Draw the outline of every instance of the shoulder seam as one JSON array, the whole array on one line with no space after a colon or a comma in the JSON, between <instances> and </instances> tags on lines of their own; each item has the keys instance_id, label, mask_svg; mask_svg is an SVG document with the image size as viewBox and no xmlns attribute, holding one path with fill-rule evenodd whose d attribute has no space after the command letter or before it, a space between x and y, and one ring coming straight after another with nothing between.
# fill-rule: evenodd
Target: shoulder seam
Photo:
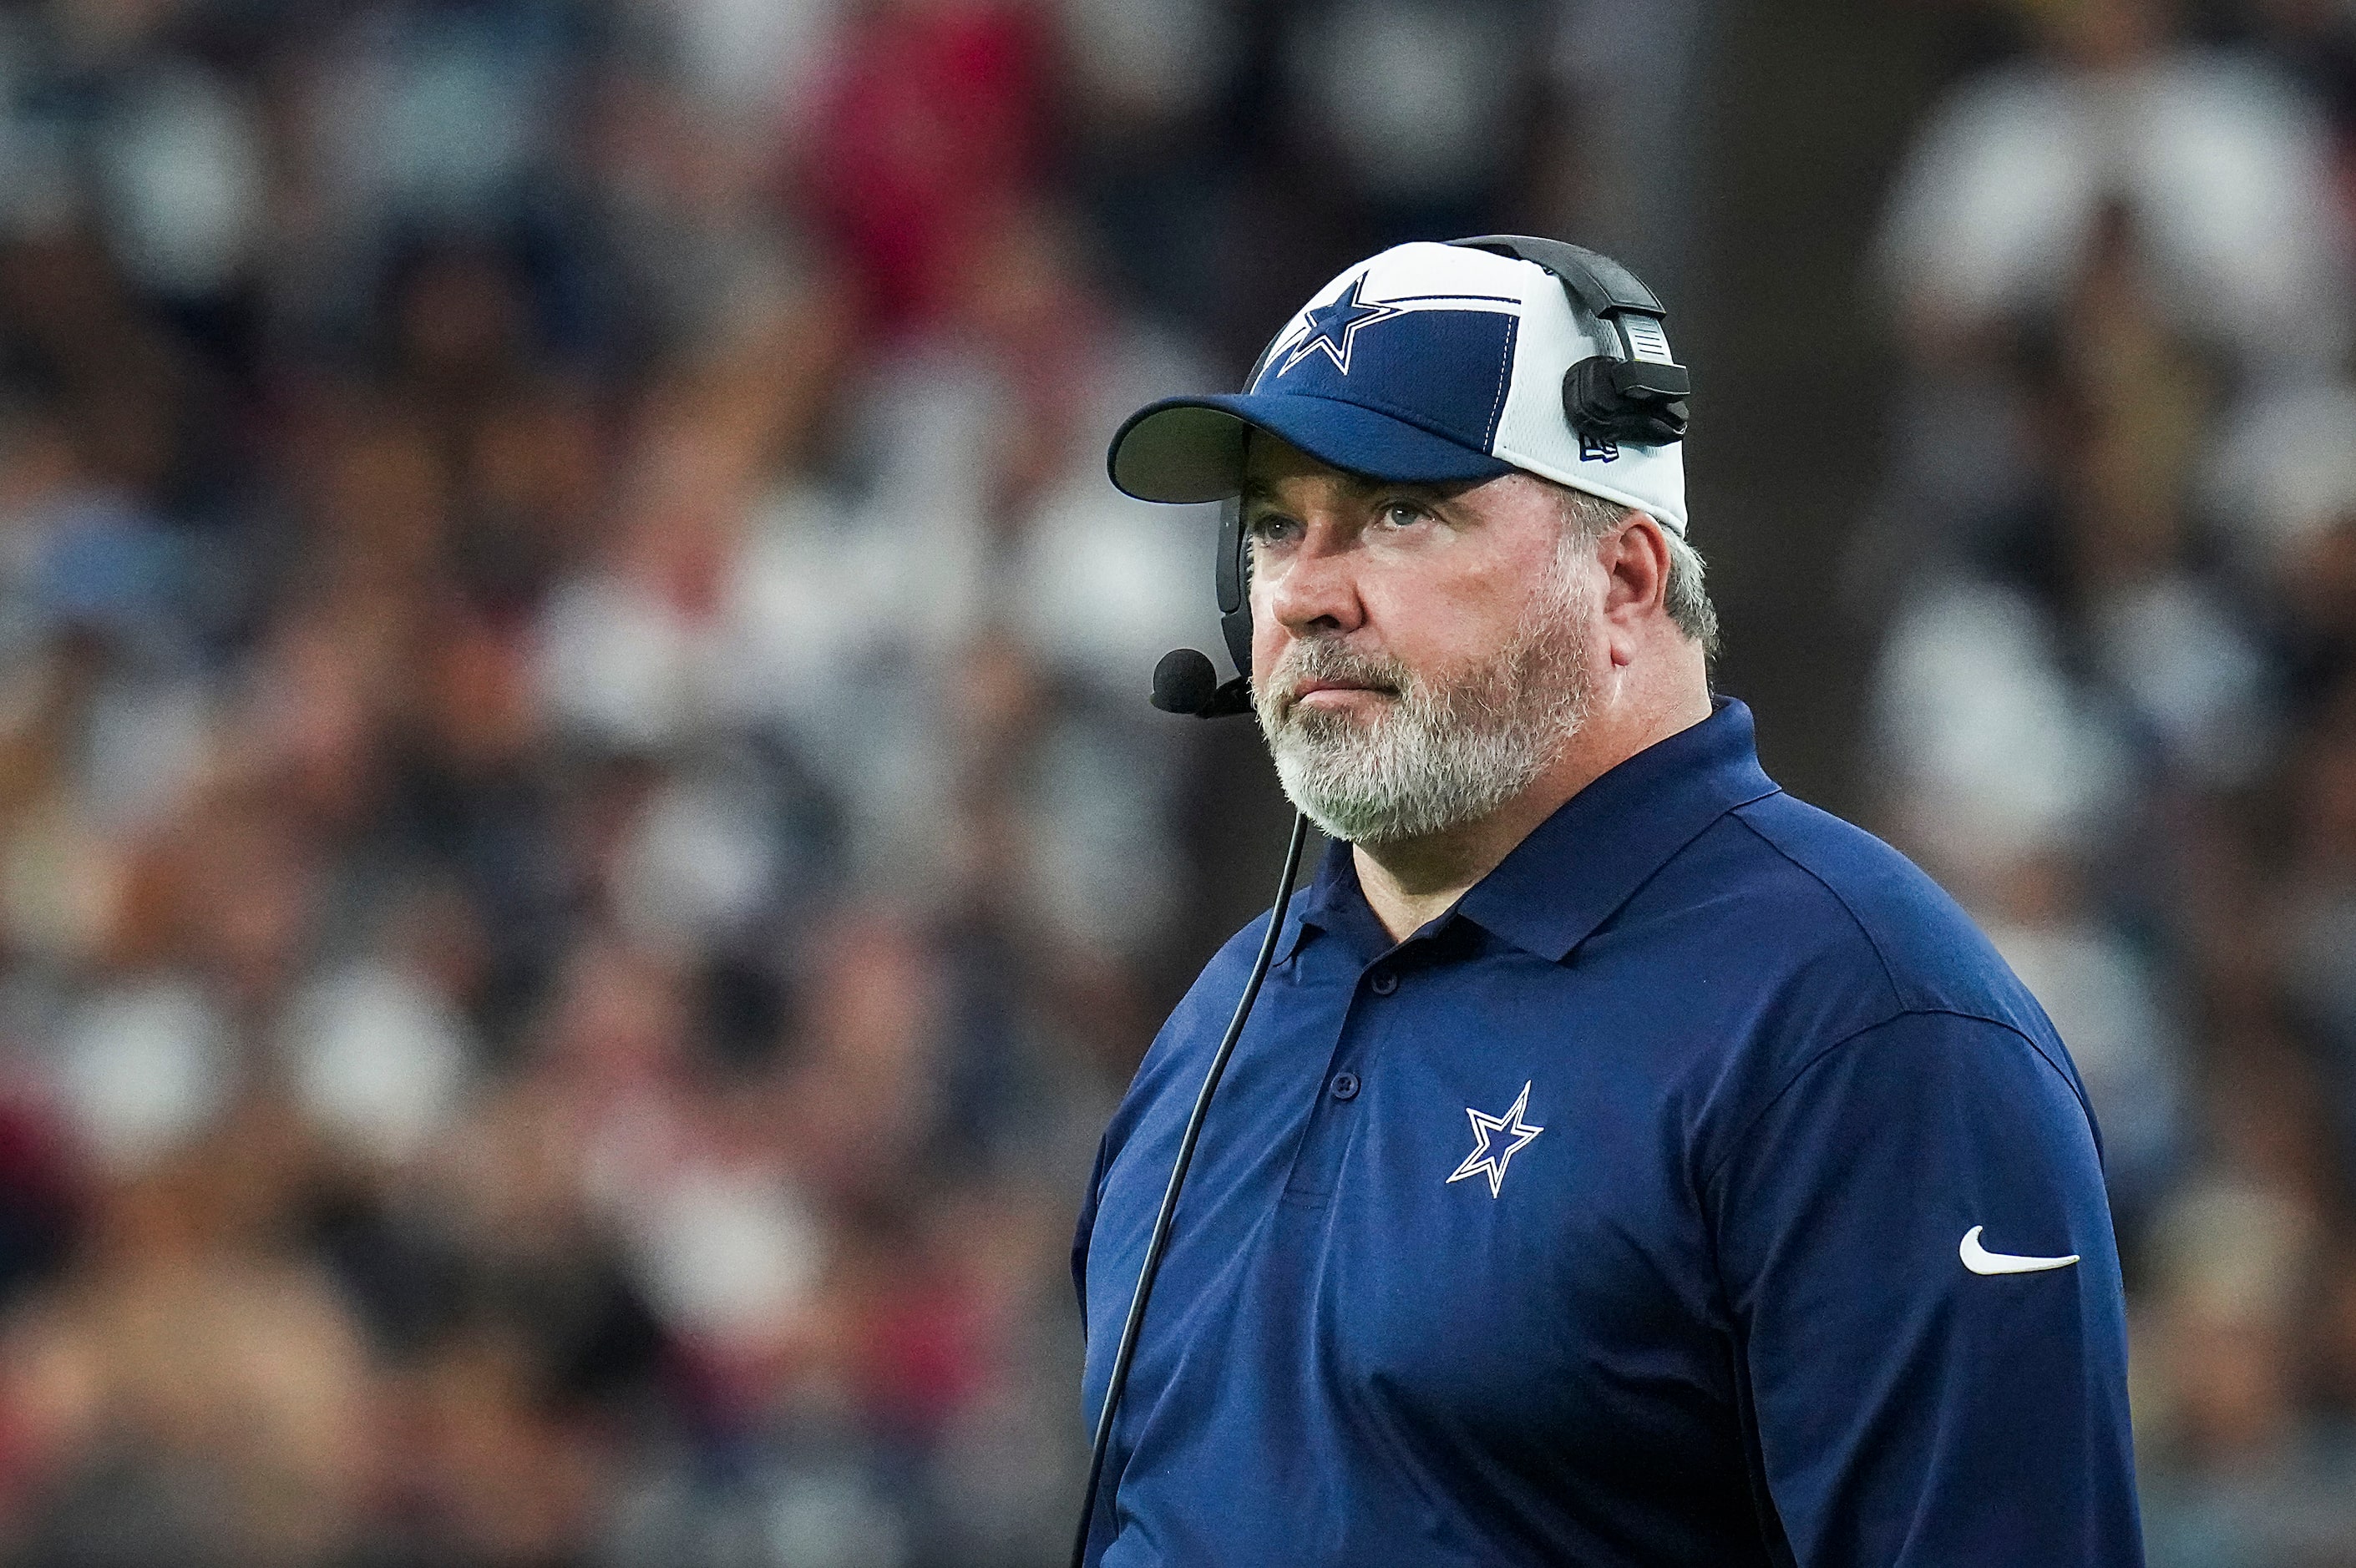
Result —
<instances>
[{"instance_id":1,"label":"shoulder seam","mask_svg":"<svg viewBox=\"0 0 2356 1568\"><path fill-rule=\"evenodd\" d=\"M1896 1010L1886 1019L1843 1037L1844 1040L1902 1016L1944 1014L1987 1022L2019 1036L2062 1077L2092 1122L2094 1112L2070 1073L2036 1038L2004 1018L1954 1007L1910 1005L1880 942L1847 899L1821 874L1784 848L1749 820L1746 810L1755 801L1731 809L1729 814L1741 820L1743 827L1785 860L1816 881L1844 909L1881 965Z\"/></svg>"},{"instance_id":2,"label":"shoulder seam","mask_svg":"<svg viewBox=\"0 0 2356 1568\"><path fill-rule=\"evenodd\" d=\"M1950 1017L1987 1024L2021 1040L2060 1078L2093 1129L2094 1113L2075 1082L2038 1040L2010 1021L1983 1013L1946 1007L1903 1008L1841 1036L1805 1058L1729 1139L1726 1148L1701 1177L1696 1190L1707 1192L1761 1121L1818 1065L1838 1051L1868 1034L1912 1017Z\"/></svg>"},{"instance_id":3,"label":"shoulder seam","mask_svg":"<svg viewBox=\"0 0 2356 1568\"><path fill-rule=\"evenodd\" d=\"M1728 813L1740 821L1742 826L1775 854L1815 882L1842 908L1879 964L1898 1016L1913 1009L1907 1006L1905 990L1900 986L1897 976L1880 942L1849 900L1816 869L1796 857L1750 821L1746 810L1755 801L1732 809Z\"/></svg>"}]
</instances>

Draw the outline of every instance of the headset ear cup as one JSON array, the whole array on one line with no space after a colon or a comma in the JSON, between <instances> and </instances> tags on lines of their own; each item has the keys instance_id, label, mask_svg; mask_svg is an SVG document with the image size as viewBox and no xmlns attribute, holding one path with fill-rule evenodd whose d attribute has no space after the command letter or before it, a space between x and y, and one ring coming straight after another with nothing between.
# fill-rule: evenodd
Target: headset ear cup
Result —
<instances>
[{"instance_id":1,"label":"headset ear cup","mask_svg":"<svg viewBox=\"0 0 2356 1568\"><path fill-rule=\"evenodd\" d=\"M1639 445L1661 445L1683 440L1688 424L1687 379L1681 367L1652 365L1599 355L1580 361L1565 373L1562 394L1565 416L1575 431L1606 440Z\"/></svg>"}]
</instances>

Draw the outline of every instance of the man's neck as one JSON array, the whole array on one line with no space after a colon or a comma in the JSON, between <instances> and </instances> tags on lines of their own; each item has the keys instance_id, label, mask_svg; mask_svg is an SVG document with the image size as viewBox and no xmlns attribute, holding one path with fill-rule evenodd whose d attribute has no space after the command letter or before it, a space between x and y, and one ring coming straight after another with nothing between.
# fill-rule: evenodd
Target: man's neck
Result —
<instances>
[{"instance_id":1,"label":"man's neck","mask_svg":"<svg viewBox=\"0 0 2356 1568\"><path fill-rule=\"evenodd\" d=\"M1353 845L1354 859L1363 893L1391 939L1400 941L1447 910L1506 858L1516 846L1579 792L1625 760L1709 717L1712 708L1705 687L1667 704L1645 707L1582 726L1553 764L1527 789L1486 817L1441 833L1376 846Z\"/></svg>"}]
</instances>

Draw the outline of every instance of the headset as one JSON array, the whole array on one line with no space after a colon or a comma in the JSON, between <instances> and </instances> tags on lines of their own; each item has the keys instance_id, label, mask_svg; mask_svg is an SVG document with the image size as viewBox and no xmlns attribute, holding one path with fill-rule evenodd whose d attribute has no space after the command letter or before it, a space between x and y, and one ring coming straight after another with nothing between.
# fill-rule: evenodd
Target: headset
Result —
<instances>
[{"instance_id":1,"label":"headset","mask_svg":"<svg viewBox=\"0 0 2356 1568\"><path fill-rule=\"evenodd\" d=\"M1559 280L1574 309L1608 326L1616 353L1584 358L1566 371L1561 395L1566 418L1575 431L1603 440L1654 446L1682 441L1688 422L1689 373L1671 357L1665 325L1667 313L1655 295L1623 265L1597 252L1561 241L1526 236L1488 235L1448 242L1533 262ZM1182 1136L1123 1325L1096 1428L1070 1568L1083 1568L1113 1428L1183 1185L1214 1095L1266 978L1285 921L1310 824L1296 813L1269 923L1243 991L1210 1062ZM1151 702L1165 711L1212 718L1249 711L1252 625L1248 599L1249 562L1238 497L1223 505L1215 580L1223 638L1239 674L1222 685L1208 657L1193 647L1165 654L1153 673ZM1258 355L1244 385L1255 386L1285 336L1281 330Z\"/></svg>"},{"instance_id":2,"label":"headset","mask_svg":"<svg viewBox=\"0 0 2356 1568\"><path fill-rule=\"evenodd\" d=\"M1519 235L1484 235L1447 241L1451 245L1504 255L1536 264L1559 281L1574 310L1605 326L1615 353L1592 356L1573 365L1564 376L1560 397L1567 421L1575 431L1601 441L1657 446L1683 441L1689 421L1690 372L1671 357L1665 328L1667 310L1654 293L1624 265L1594 251L1559 240ZM1197 667L1183 649L1166 657L1155 677L1155 706L1211 719L1248 710L1252 628L1248 600L1249 563L1238 498L1223 502L1215 569L1215 589L1224 641L1238 675L1222 686L1205 663ZM1244 382L1247 390L1255 386L1285 337L1282 330L1260 351Z\"/></svg>"}]
</instances>

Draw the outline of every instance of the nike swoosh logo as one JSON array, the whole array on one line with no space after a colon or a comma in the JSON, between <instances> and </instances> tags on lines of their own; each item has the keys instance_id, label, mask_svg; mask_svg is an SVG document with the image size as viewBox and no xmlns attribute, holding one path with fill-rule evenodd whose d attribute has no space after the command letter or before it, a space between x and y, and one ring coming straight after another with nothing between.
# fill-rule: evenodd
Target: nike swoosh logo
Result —
<instances>
[{"instance_id":1,"label":"nike swoosh logo","mask_svg":"<svg viewBox=\"0 0 2356 1568\"><path fill-rule=\"evenodd\" d=\"M1994 1275L2046 1271L2075 1264L2082 1260L2078 1254L2042 1257L1993 1253L1984 1248L1980 1241L1984 1226L1975 1225L1963 1236L1959 1248L1960 1260L1969 1271L1978 1275Z\"/></svg>"}]
</instances>

